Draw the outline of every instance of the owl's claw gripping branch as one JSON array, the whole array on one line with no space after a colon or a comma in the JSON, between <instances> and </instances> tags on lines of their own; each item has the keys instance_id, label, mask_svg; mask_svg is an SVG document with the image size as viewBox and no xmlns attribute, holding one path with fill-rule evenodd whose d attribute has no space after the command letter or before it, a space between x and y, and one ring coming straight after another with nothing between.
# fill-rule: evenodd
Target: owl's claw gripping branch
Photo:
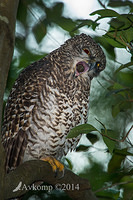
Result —
<instances>
[{"instance_id":1,"label":"owl's claw gripping branch","mask_svg":"<svg viewBox=\"0 0 133 200\"><path fill-rule=\"evenodd\" d=\"M62 176L60 177L61 179L64 175L64 165L56 159L53 157L47 156L49 157L41 158L41 160L47 162L51 165L52 169L55 174L55 178L57 175L59 169L59 172L62 172Z\"/></svg>"}]
</instances>

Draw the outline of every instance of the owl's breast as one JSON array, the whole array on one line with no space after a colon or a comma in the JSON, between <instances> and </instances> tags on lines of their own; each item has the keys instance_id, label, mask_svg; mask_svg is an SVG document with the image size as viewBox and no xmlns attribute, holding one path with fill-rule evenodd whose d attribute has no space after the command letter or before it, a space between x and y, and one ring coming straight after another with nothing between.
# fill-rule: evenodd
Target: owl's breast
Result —
<instances>
[{"instance_id":1,"label":"owl's breast","mask_svg":"<svg viewBox=\"0 0 133 200\"><path fill-rule=\"evenodd\" d=\"M66 155L68 151L74 149L79 141L80 137L75 138L71 139L66 139L67 135L72 128L76 126L87 122L88 111L88 107L89 99L81 96L81 92L77 93L72 97L74 98L68 97L65 93L61 93L58 89L49 88L49 91L46 95L46 91L42 91L37 102L37 105L34 107L29 134L29 140L25 156L27 153L28 157L31 151L33 156L34 157L39 158L51 155L59 159L64 155Z\"/></svg>"}]
</instances>

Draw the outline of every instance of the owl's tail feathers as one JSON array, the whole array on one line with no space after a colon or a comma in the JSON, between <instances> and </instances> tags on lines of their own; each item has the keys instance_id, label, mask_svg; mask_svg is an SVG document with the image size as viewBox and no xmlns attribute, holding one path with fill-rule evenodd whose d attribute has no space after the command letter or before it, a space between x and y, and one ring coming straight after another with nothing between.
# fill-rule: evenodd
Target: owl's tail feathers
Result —
<instances>
[{"instance_id":1,"label":"owl's tail feathers","mask_svg":"<svg viewBox=\"0 0 133 200\"><path fill-rule=\"evenodd\" d=\"M51 165L52 169L55 174L55 178L56 177L58 173L59 172L57 171L62 172L62 176L60 177L61 179L64 175L64 165L56 159L54 157L48 156L49 157L41 158L41 160L42 160L49 163Z\"/></svg>"}]
</instances>

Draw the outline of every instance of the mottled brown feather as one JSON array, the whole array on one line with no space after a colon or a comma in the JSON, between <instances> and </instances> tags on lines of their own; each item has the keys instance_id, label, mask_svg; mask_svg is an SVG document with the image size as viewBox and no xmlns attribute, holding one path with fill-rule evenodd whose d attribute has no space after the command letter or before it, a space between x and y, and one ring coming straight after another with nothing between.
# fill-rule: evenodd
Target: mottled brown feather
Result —
<instances>
[{"instance_id":1,"label":"mottled brown feather","mask_svg":"<svg viewBox=\"0 0 133 200\"><path fill-rule=\"evenodd\" d=\"M3 126L2 127L2 140L6 153L6 167L7 171L18 166L20 164L26 160L37 159L47 156L53 156L59 159L69 151L75 148L81 136L71 139L66 139L66 137L71 128L82 123L87 123L89 103L90 85L91 80L95 74L89 74L89 71L75 78L76 63L77 63L81 60L85 62L87 58L89 62L100 62L102 67L99 70L100 73L105 67L106 61L105 56L101 48L91 37L84 34L81 34L68 40L59 48L55 50L45 57L33 63L21 72L12 89L7 102L5 110ZM83 48L88 48L90 55L83 54Z\"/></svg>"}]
</instances>

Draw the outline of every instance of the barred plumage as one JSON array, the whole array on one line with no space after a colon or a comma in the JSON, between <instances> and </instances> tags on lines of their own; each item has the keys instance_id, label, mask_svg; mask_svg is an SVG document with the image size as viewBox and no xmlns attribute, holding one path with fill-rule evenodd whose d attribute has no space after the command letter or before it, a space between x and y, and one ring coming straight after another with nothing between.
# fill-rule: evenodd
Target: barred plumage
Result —
<instances>
[{"instance_id":1,"label":"barred plumage","mask_svg":"<svg viewBox=\"0 0 133 200\"><path fill-rule=\"evenodd\" d=\"M90 86L92 78L105 68L105 56L100 46L94 42L92 38L84 34L81 34L68 40L59 48L40 60L30 65L22 72L21 72L12 89L6 106L2 131L2 139L6 154L6 166L7 170L15 167L27 160L43 158L47 156L52 156L59 159L64 155L66 155L69 150L75 149L80 137L69 139L65 139L70 129L80 124L87 123L89 104Z\"/></svg>"}]
</instances>

